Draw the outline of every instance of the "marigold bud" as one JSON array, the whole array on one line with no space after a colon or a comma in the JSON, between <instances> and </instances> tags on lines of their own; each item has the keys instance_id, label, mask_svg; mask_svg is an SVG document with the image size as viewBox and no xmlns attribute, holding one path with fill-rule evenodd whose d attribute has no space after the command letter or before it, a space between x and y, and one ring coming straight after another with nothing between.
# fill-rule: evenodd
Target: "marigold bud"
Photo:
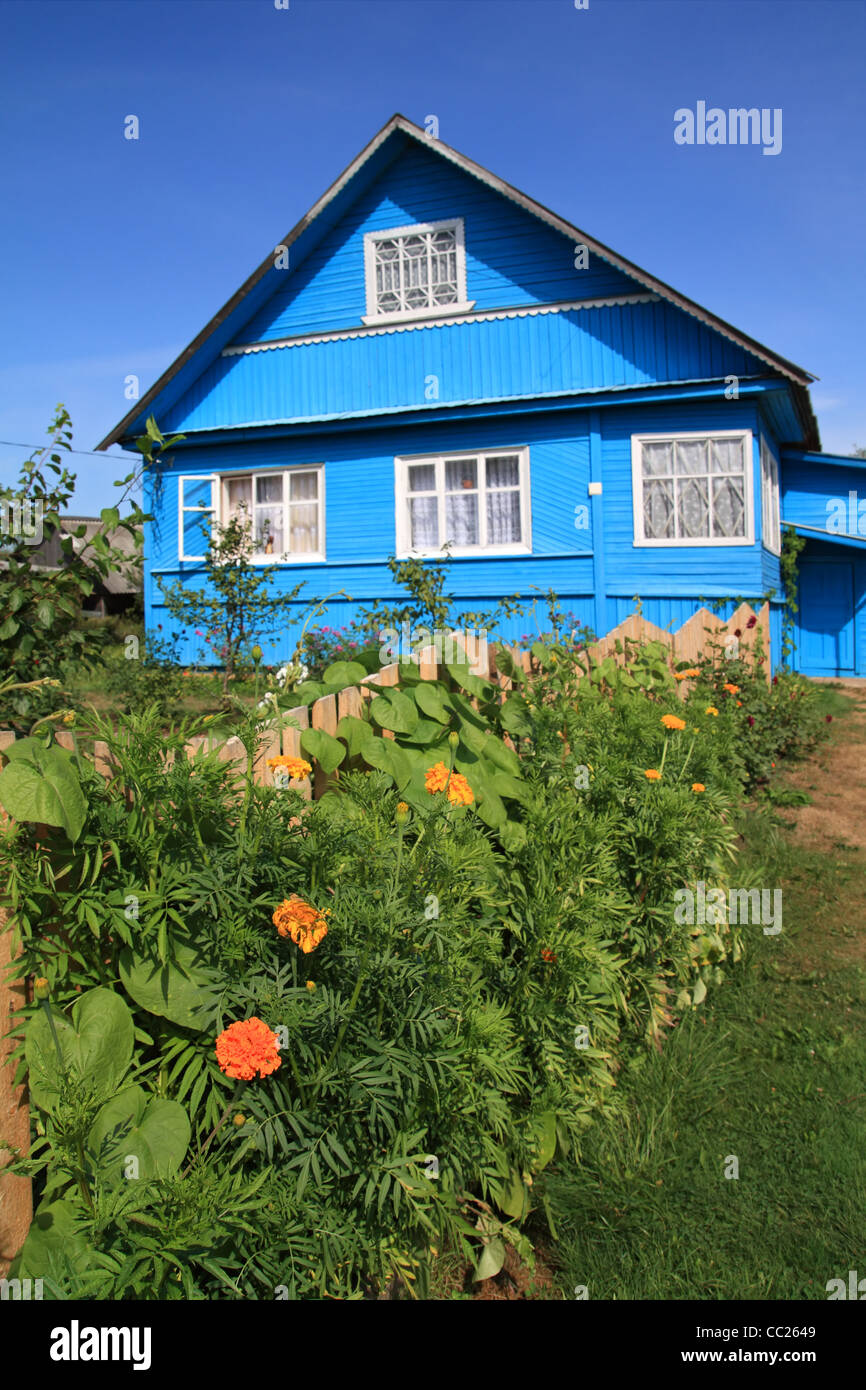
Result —
<instances>
[{"instance_id":1,"label":"marigold bud","mask_svg":"<svg viewBox=\"0 0 866 1390\"><path fill-rule=\"evenodd\" d=\"M316 982L312 980L308 980L306 983L306 987L308 991L313 992L316 990Z\"/></svg>"},{"instance_id":2,"label":"marigold bud","mask_svg":"<svg viewBox=\"0 0 866 1390\"><path fill-rule=\"evenodd\" d=\"M34 982L34 989L35 997L40 1000L48 998L50 992L48 979L44 977L37 977Z\"/></svg>"},{"instance_id":3,"label":"marigold bud","mask_svg":"<svg viewBox=\"0 0 866 1390\"><path fill-rule=\"evenodd\" d=\"M260 646L257 644L251 648L251 656L253 661L258 665L261 661L263 656L263 652Z\"/></svg>"},{"instance_id":4,"label":"marigold bud","mask_svg":"<svg viewBox=\"0 0 866 1390\"><path fill-rule=\"evenodd\" d=\"M459 741L459 734L456 730L452 730L449 734L448 738L450 746L455 749L458 745Z\"/></svg>"},{"instance_id":5,"label":"marigold bud","mask_svg":"<svg viewBox=\"0 0 866 1390\"><path fill-rule=\"evenodd\" d=\"M233 1122L237 1127L241 1127L245 1125L246 1121L246 1116L242 1113L238 1113L233 1117Z\"/></svg>"}]
</instances>

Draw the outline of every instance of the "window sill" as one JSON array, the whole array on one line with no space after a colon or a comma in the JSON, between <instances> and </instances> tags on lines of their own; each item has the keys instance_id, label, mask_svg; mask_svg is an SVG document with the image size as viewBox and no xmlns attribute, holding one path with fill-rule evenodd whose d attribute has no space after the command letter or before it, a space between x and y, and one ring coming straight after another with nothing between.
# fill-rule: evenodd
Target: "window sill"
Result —
<instances>
[{"instance_id":1,"label":"window sill","mask_svg":"<svg viewBox=\"0 0 866 1390\"><path fill-rule=\"evenodd\" d=\"M466 301L462 302L444 305L434 308L426 308L418 310L376 315L376 314L362 316L361 322L365 326L373 326L395 324L428 320L434 321L459 316L472 310L475 306L476 301Z\"/></svg>"},{"instance_id":2,"label":"window sill","mask_svg":"<svg viewBox=\"0 0 866 1390\"><path fill-rule=\"evenodd\" d=\"M755 545L754 537L728 538L646 539L636 537L633 541L633 546L637 548L662 548L666 549L691 548L749 547Z\"/></svg>"},{"instance_id":3,"label":"window sill","mask_svg":"<svg viewBox=\"0 0 866 1390\"><path fill-rule=\"evenodd\" d=\"M440 548L432 549L400 550L395 557L401 560L414 559L435 559L442 560L447 558L464 559L494 559L512 557L529 556L533 553L530 545L510 545L506 547L473 547L451 548L447 553Z\"/></svg>"}]
</instances>

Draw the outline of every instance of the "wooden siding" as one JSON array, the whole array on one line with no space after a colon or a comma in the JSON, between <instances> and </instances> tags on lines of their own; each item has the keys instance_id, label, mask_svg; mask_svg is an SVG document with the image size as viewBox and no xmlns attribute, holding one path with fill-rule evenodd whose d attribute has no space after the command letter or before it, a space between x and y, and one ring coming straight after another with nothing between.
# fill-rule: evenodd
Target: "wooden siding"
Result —
<instances>
[{"instance_id":1,"label":"wooden siding","mask_svg":"<svg viewBox=\"0 0 866 1390\"><path fill-rule=\"evenodd\" d=\"M575 269L572 242L441 157L413 142L352 205L295 271L285 271L285 285L237 332L236 343L266 341L316 331L358 326L366 312L363 247L365 233L462 216L465 226L467 296L479 310L640 292L642 287L600 258L592 257L586 270Z\"/></svg>"},{"instance_id":2,"label":"wooden siding","mask_svg":"<svg viewBox=\"0 0 866 1390\"><path fill-rule=\"evenodd\" d=\"M681 381L718 380L731 373L744 378L760 374L757 361L683 312L658 301L414 328L219 357L159 422L166 432L218 430L225 428L334 419L413 410L440 411L443 406L482 401L506 401Z\"/></svg>"}]
</instances>

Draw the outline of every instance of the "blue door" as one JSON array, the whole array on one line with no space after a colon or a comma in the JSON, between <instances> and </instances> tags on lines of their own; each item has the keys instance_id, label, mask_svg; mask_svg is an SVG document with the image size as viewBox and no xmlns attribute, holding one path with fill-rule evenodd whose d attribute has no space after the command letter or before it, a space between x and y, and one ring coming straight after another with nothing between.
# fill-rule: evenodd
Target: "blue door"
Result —
<instances>
[{"instance_id":1,"label":"blue door","mask_svg":"<svg viewBox=\"0 0 866 1390\"><path fill-rule=\"evenodd\" d=\"M799 580L799 668L806 675L853 675L855 671L854 582L853 562L822 560L801 561Z\"/></svg>"}]
</instances>

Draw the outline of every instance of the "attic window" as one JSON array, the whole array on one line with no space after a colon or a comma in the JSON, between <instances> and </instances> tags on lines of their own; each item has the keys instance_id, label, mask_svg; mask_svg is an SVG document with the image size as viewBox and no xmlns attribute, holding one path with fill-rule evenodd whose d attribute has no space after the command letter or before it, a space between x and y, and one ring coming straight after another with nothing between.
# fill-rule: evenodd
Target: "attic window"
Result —
<instances>
[{"instance_id":1,"label":"attic window","mask_svg":"<svg viewBox=\"0 0 866 1390\"><path fill-rule=\"evenodd\" d=\"M470 310L475 302L467 303L463 219L401 227L365 235L365 264L367 315L361 320L366 324L432 317Z\"/></svg>"}]
</instances>

